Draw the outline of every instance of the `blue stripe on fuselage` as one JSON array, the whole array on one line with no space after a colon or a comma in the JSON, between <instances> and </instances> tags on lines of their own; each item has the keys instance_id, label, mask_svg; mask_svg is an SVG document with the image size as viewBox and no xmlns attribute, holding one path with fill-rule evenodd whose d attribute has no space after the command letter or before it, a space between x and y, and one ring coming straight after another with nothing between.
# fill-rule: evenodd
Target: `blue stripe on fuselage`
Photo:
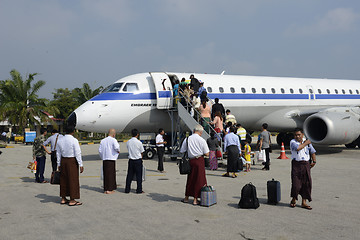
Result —
<instances>
[{"instance_id":1,"label":"blue stripe on fuselage","mask_svg":"<svg viewBox=\"0 0 360 240\"><path fill-rule=\"evenodd\" d=\"M170 98L172 96L172 92L170 91L158 91L159 98Z\"/></svg>"},{"instance_id":2,"label":"blue stripe on fuselage","mask_svg":"<svg viewBox=\"0 0 360 240\"><path fill-rule=\"evenodd\" d=\"M156 99L156 94L154 93L103 93L101 94L96 96L89 100L91 101L95 101L114 100L147 100Z\"/></svg>"},{"instance_id":3,"label":"blue stripe on fuselage","mask_svg":"<svg viewBox=\"0 0 360 240\"><path fill-rule=\"evenodd\" d=\"M219 93L208 93L208 96L212 99L216 98L229 100L233 99L234 100L291 100L305 100L309 99L309 94L257 94ZM156 100L156 93L103 93L94 97L89 101L121 100ZM315 97L317 99L335 100L348 99L360 99L360 95L355 94L351 95L349 94L316 94ZM171 96L171 91L159 91L159 98L166 98Z\"/></svg>"}]
</instances>

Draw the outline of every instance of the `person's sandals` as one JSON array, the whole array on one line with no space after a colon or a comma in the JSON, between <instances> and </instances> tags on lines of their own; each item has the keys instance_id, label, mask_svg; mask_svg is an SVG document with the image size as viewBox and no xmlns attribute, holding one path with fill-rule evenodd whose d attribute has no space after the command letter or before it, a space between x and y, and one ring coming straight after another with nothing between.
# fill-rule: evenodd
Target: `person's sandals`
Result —
<instances>
[{"instance_id":1,"label":"person's sandals","mask_svg":"<svg viewBox=\"0 0 360 240\"><path fill-rule=\"evenodd\" d=\"M103 193L107 194L111 194L115 193L115 190L111 190L113 191L106 191Z\"/></svg>"},{"instance_id":2,"label":"person's sandals","mask_svg":"<svg viewBox=\"0 0 360 240\"><path fill-rule=\"evenodd\" d=\"M186 203L188 203L190 201L183 199L182 198L181 202Z\"/></svg>"},{"instance_id":3,"label":"person's sandals","mask_svg":"<svg viewBox=\"0 0 360 240\"><path fill-rule=\"evenodd\" d=\"M236 178L237 176L238 175L234 174L233 173L232 178Z\"/></svg>"},{"instance_id":4,"label":"person's sandals","mask_svg":"<svg viewBox=\"0 0 360 240\"><path fill-rule=\"evenodd\" d=\"M313 208L308 205L302 205L301 207L308 210L313 210L311 209Z\"/></svg>"},{"instance_id":5,"label":"person's sandals","mask_svg":"<svg viewBox=\"0 0 360 240\"><path fill-rule=\"evenodd\" d=\"M291 201L290 203L290 207L293 208L297 207L296 206L296 202Z\"/></svg>"},{"instance_id":6,"label":"person's sandals","mask_svg":"<svg viewBox=\"0 0 360 240\"><path fill-rule=\"evenodd\" d=\"M68 204L69 204L70 201L66 199L63 203L63 201L60 202L61 205Z\"/></svg>"},{"instance_id":7,"label":"person's sandals","mask_svg":"<svg viewBox=\"0 0 360 240\"><path fill-rule=\"evenodd\" d=\"M229 175L230 174L226 173L221 176L225 177L229 177Z\"/></svg>"},{"instance_id":8,"label":"person's sandals","mask_svg":"<svg viewBox=\"0 0 360 240\"><path fill-rule=\"evenodd\" d=\"M74 204L70 204L70 201L68 205L69 206L78 206L82 205L82 203L77 201L76 200Z\"/></svg>"}]
</instances>

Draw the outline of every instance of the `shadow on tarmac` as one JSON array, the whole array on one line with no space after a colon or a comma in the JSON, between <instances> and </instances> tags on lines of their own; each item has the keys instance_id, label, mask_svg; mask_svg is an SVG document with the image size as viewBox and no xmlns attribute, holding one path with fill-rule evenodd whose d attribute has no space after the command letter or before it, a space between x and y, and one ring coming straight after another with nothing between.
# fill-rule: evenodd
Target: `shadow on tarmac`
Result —
<instances>
[{"instance_id":1,"label":"shadow on tarmac","mask_svg":"<svg viewBox=\"0 0 360 240\"><path fill-rule=\"evenodd\" d=\"M43 199L39 201L42 203L59 203L60 201L60 197L58 196L49 195L45 194L39 194L34 197L36 197L41 199Z\"/></svg>"},{"instance_id":2,"label":"shadow on tarmac","mask_svg":"<svg viewBox=\"0 0 360 240\"><path fill-rule=\"evenodd\" d=\"M101 161L101 160L98 154L93 154L91 155L82 155L82 160L85 161Z\"/></svg>"},{"instance_id":3,"label":"shadow on tarmac","mask_svg":"<svg viewBox=\"0 0 360 240\"><path fill-rule=\"evenodd\" d=\"M24 182L35 182L35 178L33 177L21 177L20 179Z\"/></svg>"},{"instance_id":4,"label":"shadow on tarmac","mask_svg":"<svg viewBox=\"0 0 360 240\"><path fill-rule=\"evenodd\" d=\"M165 194L154 193L150 193L146 195L151 198L152 198L152 200L159 202L167 202L167 201L182 202L180 201L184 198L175 197Z\"/></svg>"},{"instance_id":5,"label":"shadow on tarmac","mask_svg":"<svg viewBox=\"0 0 360 240\"><path fill-rule=\"evenodd\" d=\"M102 187L95 187L87 185L82 185L81 184L80 189L85 189L97 192L103 193L104 191Z\"/></svg>"},{"instance_id":6,"label":"shadow on tarmac","mask_svg":"<svg viewBox=\"0 0 360 240\"><path fill-rule=\"evenodd\" d=\"M280 207L285 208L283 207L289 208L289 203L286 203L280 202L276 204L269 204L267 203L267 199L265 198L258 198L259 200L260 208L262 204L263 205L267 205L275 207ZM238 203L229 203L228 206L231 207L238 209L240 209L238 205ZM233 197L236 198L240 198L238 197ZM290 203L290 200L289 201Z\"/></svg>"}]
</instances>

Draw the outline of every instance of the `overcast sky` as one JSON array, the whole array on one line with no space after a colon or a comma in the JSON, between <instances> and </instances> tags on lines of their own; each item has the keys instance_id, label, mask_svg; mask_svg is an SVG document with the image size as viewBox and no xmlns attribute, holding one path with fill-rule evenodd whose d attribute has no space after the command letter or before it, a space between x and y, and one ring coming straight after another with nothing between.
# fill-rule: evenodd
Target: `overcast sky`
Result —
<instances>
[{"instance_id":1,"label":"overcast sky","mask_svg":"<svg viewBox=\"0 0 360 240\"><path fill-rule=\"evenodd\" d=\"M224 70L229 74L280 76L352 79L360 79L360 0L216 0L39 0L0 0L0 80L8 79L11 69L17 69L24 76L29 73L40 73L36 80L45 80L46 84L40 92L40 96L51 99L55 88L79 88L85 81L95 88L101 85L106 86L123 77L134 73L154 71L165 71L211 73L220 73Z\"/></svg>"}]
</instances>

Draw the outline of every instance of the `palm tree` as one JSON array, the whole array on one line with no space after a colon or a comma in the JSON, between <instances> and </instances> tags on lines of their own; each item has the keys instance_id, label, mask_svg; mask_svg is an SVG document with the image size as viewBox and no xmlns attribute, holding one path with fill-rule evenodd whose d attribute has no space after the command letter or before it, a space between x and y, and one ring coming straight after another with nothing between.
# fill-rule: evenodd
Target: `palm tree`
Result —
<instances>
[{"instance_id":1,"label":"palm tree","mask_svg":"<svg viewBox=\"0 0 360 240\"><path fill-rule=\"evenodd\" d=\"M88 83L83 83L83 87L81 88L75 88L74 90L76 94L76 98L79 104L80 105L89 100L100 93L103 89L103 86L101 86L94 90L91 89Z\"/></svg>"},{"instance_id":2,"label":"palm tree","mask_svg":"<svg viewBox=\"0 0 360 240\"><path fill-rule=\"evenodd\" d=\"M37 93L41 87L45 85L45 81L41 80L33 83L35 77L38 73L29 74L25 82L17 70L13 69L10 73L11 79L3 80L0 81L0 89L1 93L0 98L0 118L8 121L12 125L18 125L20 133L26 127L34 126L35 123L41 124L41 122L45 122L50 120L48 116L43 112L46 111L52 113L56 112L55 107L47 108L47 99L42 98L38 98Z\"/></svg>"}]
</instances>

